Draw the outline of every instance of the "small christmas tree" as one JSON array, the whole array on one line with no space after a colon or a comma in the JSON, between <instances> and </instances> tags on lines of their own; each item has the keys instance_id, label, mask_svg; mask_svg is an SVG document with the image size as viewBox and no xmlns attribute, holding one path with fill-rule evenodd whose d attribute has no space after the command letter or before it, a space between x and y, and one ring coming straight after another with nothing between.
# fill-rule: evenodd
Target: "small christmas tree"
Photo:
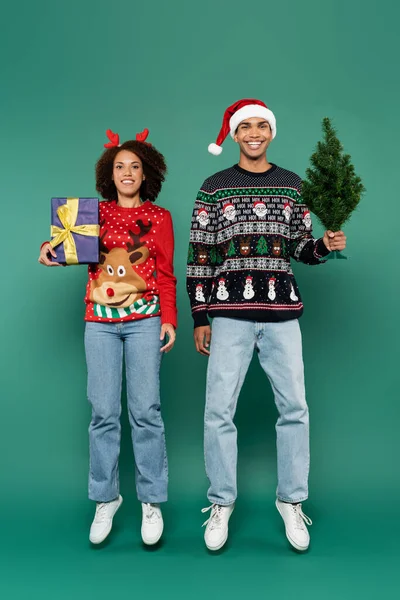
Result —
<instances>
[{"instance_id":1,"label":"small christmas tree","mask_svg":"<svg viewBox=\"0 0 400 600\"><path fill-rule=\"evenodd\" d=\"M216 253L216 264L218 265L224 262L224 258L222 254L221 255L221 250L219 246L217 246Z\"/></svg>"},{"instance_id":2,"label":"small christmas tree","mask_svg":"<svg viewBox=\"0 0 400 600\"><path fill-rule=\"evenodd\" d=\"M256 253L261 255L269 253L268 252L268 247L267 242L264 236L261 236L258 241L256 247Z\"/></svg>"},{"instance_id":3,"label":"small christmas tree","mask_svg":"<svg viewBox=\"0 0 400 600\"><path fill-rule=\"evenodd\" d=\"M233 240L231 240L230 243L227 253L227 257L228 255L230 257L235 255L236 253L235 245Z\"/></svg>"},{"instance_id":4,"label":"small christmas tree","mask_svg":"<svg viewBox=\"0 0 400 600\"><path fill-rule=\"evenodd\" d=\"M187 262L189 263L193 263L194 261L194 248L192 243L189 244L188 253L188 257Z\"/></svg>"},{"instance_id":5,"label":"small christmas tree","mask_svg":"<svg viewBox=\"0 0 400 600\"><path fill-rule=\"evenodd\" d=\"M215 265L217 261L217 252L215 246L211 246L209 253L210 259L210 261L212 265Z\"/></svg>"},{"instance_id":6,"label":"small christmas tree","mask_svg":"<svg viewBox=\"0 0 400 600\"><path fill-rule=\"evenodd\" d=\"M323 123L324 141L318 142L316 152L310 157L311 167L306 170L306 178L303 182L302 195L305 203L308 207L317 217L325 228L334 232L339 231L348 220L358 204L365 189L360 178L356 174L349 154L344 154L342 145L338 138L329 118L325 117ZM332 252L328 258L347 258L339 252Z\"/></svg>"}]
</instances>

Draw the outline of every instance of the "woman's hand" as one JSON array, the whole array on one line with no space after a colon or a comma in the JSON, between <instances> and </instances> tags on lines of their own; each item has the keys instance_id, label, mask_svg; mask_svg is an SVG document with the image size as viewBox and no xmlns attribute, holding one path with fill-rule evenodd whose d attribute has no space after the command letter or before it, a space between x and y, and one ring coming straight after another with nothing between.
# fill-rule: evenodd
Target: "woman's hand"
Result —
<instances>
[{"instance_id":1,"label":"woman's hand","mask_svg":"<svg viewBox=\"0 0 400 600\"><path fill-rule=\"evenodd\" d=\"M161 328L160 340L165 340L165 336L168 335L168 342L161 348L161 352L168 353L173 347L175 342L176 336L175 328L172 324L168 323L164 323Z\"/></svg>"},{"instance_id":2,"label":"woman's hand","mask_svg":"<svg viewBox=\"0 0 400 600\"><path fill-rule=\"evenodd\" d=\"M51 261L47 254L51 254L54 258L58 258L55 252L50 243L46 243L41 247L40 254L38 260L39 263L44 265L47 266L53 267L54 266L64 266L60 264L61 263Z\"/></svg>"}]
</instances>

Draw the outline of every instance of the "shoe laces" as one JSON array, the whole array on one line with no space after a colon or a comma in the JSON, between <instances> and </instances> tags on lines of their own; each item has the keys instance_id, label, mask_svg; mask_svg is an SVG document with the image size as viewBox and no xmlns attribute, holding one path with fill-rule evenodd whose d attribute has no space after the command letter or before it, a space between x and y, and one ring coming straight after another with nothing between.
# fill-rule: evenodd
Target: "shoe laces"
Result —
<instances>
[{"instance_id":1,"label":"shoe laces","mask_svg":"<svg viewBox=\"0 0 400 600\"><path fill-rule=\"evenodd\" d=\"M95 521L99 523L103 522L104 521L108 518L107 511L108 513L108 504L110 503L98 503L96 507Z\"/></svg>"},{"instance_id":2,"label":"shoe laces","mask_svg":"<svg viewBox=\"0 0 400 600\"><path fill-rule=\"evenodd\" d=\"M222 526L222 522L222 518L221 520L223 507L224 506L216 504L211 504L210 506L202 509L201 512L204 513L211 511L209 518L203 523L202 527L207 526L211 529L216 529Z\"/></svg>"},{"instance_id":3,"label":"shoe laces","mask_svg":"<svg viewBox=\"0 0 400 600\"><path fill-rule=\"evenodd\" d=\"M312 520L302 511L302 507L301 503L297 504L294 504L296 505L291 504L293 512L295 517L296 529L304 530L305 528L305 524L309 525L310 527L312 524Z\"/></svg>"},{"instance_id":4,"label":"shoe laces","mask_svg":"<svg viewBox=\"0 0 400 600\"><path fill-rule=\"evenodd\" d=\"M152 524L156 523L158 521L159 517L158 511L156 510L158 507L149 503L144 503L143 505L145 510L144 511L144 517L147 523Z\"/></svg>"}]
</instances>

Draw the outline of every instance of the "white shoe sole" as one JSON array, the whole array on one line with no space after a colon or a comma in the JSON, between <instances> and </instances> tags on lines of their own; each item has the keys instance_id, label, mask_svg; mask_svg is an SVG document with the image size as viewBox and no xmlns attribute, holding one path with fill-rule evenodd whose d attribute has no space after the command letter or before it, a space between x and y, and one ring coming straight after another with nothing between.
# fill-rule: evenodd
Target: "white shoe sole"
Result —
<instances>
[{"instance_id":1,"label":"white shoe sole","mask_svg":"<svg viewBox=\"0 0 400 600\"><path fill-rule=\"evenodd\" d=\"M113 519L116 513L120 507L123 501L123 499L121 495L120 494L118 501L118 503L115 510L113 515L112 516L111 521L109 527L104 531L100 537L94 537L90 535L89 539L91 543L96 545L101 543L107 538L110 533L112 529Z\"/></svg>"},{"instance_id":2,"label":"white shoe sole","mask_svg":"<svg viewBox=\"0 0 400 600\"><path fill-rule=\"evenodd\" d=\"M211 551L217 551L221 549L225 544L228 538L228 531L224 539L216 546L210 546L205 542L207 549Z\"/></svg>"},{"instance_id":3,"label":"white shoe sole","mask_svg":"<svg viewBox=\"0 0 400 600\"><path fill-rule=\"evenodd\" d=\"M163 520L161 529L160 534L157 538L151 539L153 538L146 538L143 534L143 530L140 531L142 538L142 542L147 546L153 546L159 542L163 533L164 529L164 522Z\"/></svg>"},{"instance_id":4,"label":"white shoe sole","mask_svg":"<svg viewBox=\"0 0 400 600\"><path fill-rule=\"evenodd\" d=\"M143 543L146 545L151 546L157 544L160 540L162 536L164 528L164 524L162 524L161 532L160 533L158 537L154 539L147 538L147 540L144 536L142 531L141 530L141 535Z\"/></svg>"},{"instance_id":5,"label":"white shoe sole","mask_svg":"<svg viewBox=\"0 0 400 600\"><path fill-rule=\"evenodd\" d=\"M309 543L307 546L301 546L296 543L289 535L287 531L286 524L283 516L277 501L275 503L278 511L281 516L285 526L285 532L287 539L289 542L297 551L302 552L307 551L309 547Z\"/></svg>"}]
</instances>

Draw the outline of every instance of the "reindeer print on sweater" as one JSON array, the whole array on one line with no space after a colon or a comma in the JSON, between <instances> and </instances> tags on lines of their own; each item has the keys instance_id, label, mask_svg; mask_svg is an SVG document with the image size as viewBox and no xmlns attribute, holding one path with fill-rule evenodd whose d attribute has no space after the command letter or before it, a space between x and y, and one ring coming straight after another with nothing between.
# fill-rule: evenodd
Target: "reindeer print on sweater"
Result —
<instances>
[{"instance_id":1,"label":"reindeer print on sweater","mask_svg":"<svg viewBox=\"0 0 400 600\"><path fill-rule=\"evenodd\" d=\"M161 315L162 322L176 324L176 280L173 273L173 250L174 244L172 222L169 211L147 202L137 208L121 208L114 202L100 202L100 256L99 265L89 265L89 278L85 300L87 307L85 319L89 321L123 321Z\"/></svg>"}]
</instances>

